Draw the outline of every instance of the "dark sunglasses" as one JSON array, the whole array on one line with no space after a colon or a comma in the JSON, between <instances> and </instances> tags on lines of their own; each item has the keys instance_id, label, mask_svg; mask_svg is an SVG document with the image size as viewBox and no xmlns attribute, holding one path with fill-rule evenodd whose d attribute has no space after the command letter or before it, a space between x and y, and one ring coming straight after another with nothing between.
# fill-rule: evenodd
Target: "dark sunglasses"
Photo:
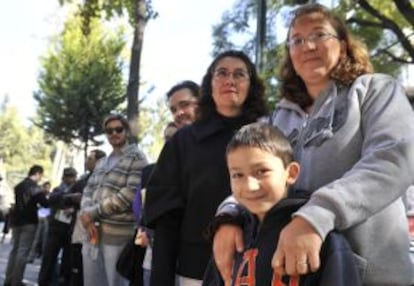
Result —
<instances>
[{"instance_id":1,"label":"dark sunglasses","mask_svg":"<svg viewBox=\"0 0 414 286\"><path fill-rule=\"evenodd\" d=\"M114 133L114 132L118 134L122 133L124 131L124 127L115 127L113 128L105 128L105 133L108 135L110 135Z\"/></svg>"}]
</instances>

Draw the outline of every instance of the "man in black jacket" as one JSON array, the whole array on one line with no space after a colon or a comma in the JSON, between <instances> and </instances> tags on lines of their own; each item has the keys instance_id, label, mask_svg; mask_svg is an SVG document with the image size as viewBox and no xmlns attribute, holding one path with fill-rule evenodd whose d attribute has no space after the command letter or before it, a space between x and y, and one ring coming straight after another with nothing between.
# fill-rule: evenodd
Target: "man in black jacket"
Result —
<instances>
[{"instance_id":1,"label":"man in black jacket","mask_svg":"<svg viewBox=\"0 0 414 286\"><path fill-rule=\"evenodd\" d=\"M6 272L5 285L21 285L27 261L26 261L30 251L33 240L35 236L38 221L37 210L39 204L47 208L48 204L46 195L38 184L42 177L44 171L42 166L38 165L33 165L30 169L27 177L14 188L15 196L15 207L11 213L12 219L13 246L9 256L9 259Z\"/></svg>"}]
</instances>

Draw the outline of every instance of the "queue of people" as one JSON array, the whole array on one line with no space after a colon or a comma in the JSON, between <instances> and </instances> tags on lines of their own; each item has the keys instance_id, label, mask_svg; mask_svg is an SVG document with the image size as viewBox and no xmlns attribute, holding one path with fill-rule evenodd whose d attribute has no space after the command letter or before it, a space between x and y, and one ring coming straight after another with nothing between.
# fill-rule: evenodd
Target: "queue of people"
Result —
<instances>
[{"instance_id":1,"label":"queue of people","mask_svg":"<svg viewBox=\"0 0 414 286\"><path fill-rule=\"evenodd\" d=\"M41 166L32 166L26 179L15 188L17 219L13 227L13 244L6 276L6 285L21 285L25 265L36 230L38 204L52 208L47 241L39 277L39 285L53 285L58 246L68 245L73 251L57 275L62 285L153 286L331 285L398 286L414 285L414 265L410 258L408 226L403 197L408 187L414 183L411 175L414 171L414 114L401 85L391 76L374 73L368 52L363 44L352 37L345 25L333 12L320 4L305 4L293 11L279 73L280 100L272 111L267 109L264 85L251 59L242 51L228 50L216 56L207 69L200 86L191 81L180 82L167 92L167 101L174 120L166 128L165 144L156 162L149 165L145 155L136 144L128 143L130 128L128 121L119 114L108 115L103 122L103 129L112 148L110 154L94 153L95 158L93 166L79 184L65 179L71 170L71 178L76 178L76 171L65 168L62 185L48 197L38 185L43 173ZM136 244L148 248L144 260L129 262L144 271L141 278L130 281L116 270L117 260L124 248L134 236ZM78 239L70 240L76 229ZM54 226L59 220L59 230Z\"/></svg>"},{"instance_id":2,"label":"queue of people","mask_svg":"<svg viewBox=\"0 0 414 286\"><path fill-rule=\"evenodd\" d=\"M18 286L22 284L23 277L27 262L27 258L29 255L36 232L38 220L37 210L39 205L47 208L48 202L46 194L38 184L42 179L44 171L43 167L39 165L33 165L29 170L26 178L16 185L14 189L15 199L15 203L13 208L10 212L12 232L13 237L12 242L12 249L9 256L6 271L6 275L4 285Z\"/></svg>"}]
</instances>

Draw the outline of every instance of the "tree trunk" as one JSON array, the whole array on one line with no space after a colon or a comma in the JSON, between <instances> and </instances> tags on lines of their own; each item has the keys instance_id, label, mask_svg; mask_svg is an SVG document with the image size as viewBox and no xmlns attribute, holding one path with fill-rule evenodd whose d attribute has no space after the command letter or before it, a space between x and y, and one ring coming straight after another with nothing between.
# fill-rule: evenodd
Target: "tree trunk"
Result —
<instances>
[{"instance_id":1,"label":"tree trunk","mask_svg":"<svg viewBox=\"0 0 414 286\"><path fill-rule=\"evenodd\" d=\"M127 89L127 117L131 127L131 137L129 138L131 143L137 143L137 137L139 132L138 128L139 110L139 90L140 68L141 55L143 43L143 39L146 21L145 22L146 9L146 5L145 0L136 0L135 15L135 19L134 36L131 51L131 55L129 77Z\"/></svg>"},{"instance_id":2,"label":"tree trunk","mask_svg":"<svg viewBox=\"0 0 414 286\"><path fill-rule=\"evenodd\" d=\"M263 72L264 65L263 52L265 47L266 35L266 15L267 11L266 6L266 1L264 0L258 0L257 24L256 53L256 66L259 72Z\"/></svg>"}]
</instances>

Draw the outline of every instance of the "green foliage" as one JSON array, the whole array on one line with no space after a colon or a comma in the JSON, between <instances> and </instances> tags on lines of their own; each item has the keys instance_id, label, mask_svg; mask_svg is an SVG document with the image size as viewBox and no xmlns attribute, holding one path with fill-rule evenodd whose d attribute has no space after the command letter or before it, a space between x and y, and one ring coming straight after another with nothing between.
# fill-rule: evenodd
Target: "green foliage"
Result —
<instances>
[{"instance_id":1,"label":"green foliage","mask_svg":"<svg viewBox=\"0 0 414 286\"><path fill-rule=\"evenodd\" d=\"M403 64L414 64L414 47L412 43L414 32L414 22L408 22L409 17L414 18L414 10L412 6L408 5L404 8L398 7L397 2L402 2L398 0L389 1L373 0L369 1L363 0L354 1L350 0L342 0L338 6L338 10L342 11L346 17L346 21L354 34L364 41L370 50L372 60L377 71L388 73L395 75L398 74Z\"/></svg>"},{"instance_id":2,"label":"green foliage","mask_svg":"<svg viewBox=\"0 0 414 286\"><path fill-rule=\"evenodd\" d=\"M145 26L149 19L156 18L158 14L153 10L151 0L86 0L78 5L82 22L82 30L85 36L90 33L92 19L100 19L104 17L109 20L117 16L122 17L126 11L129 22L134 31L134 35L132 43L128 83L126 91L127 105L127 117L130 122L136 122L139 117L139 89L140 67L140 63L144 34ZM138 131L135 125L131 125L132 141L137 135ZM59 0L60 4L72 3L74 0Z\"/></svg>"},{"instance_id":3,"label":"green foliage","mask_svg":"<svg viewBox=\"0 0 414 286\"><path fill-rule=\"evenodd\" d=\"M154 104L146 103L148 104L141 104L139 126L139 130L141 130L141 134L139 139L140 145L151 160L154 161L156 160L164 144L164 130L168 122L171 121L171 115L166 103L164 97L157 100Z\"/></svg>"},{"instance_id":4,"label":"green foliage","mask_svg":"<svg viewBox=\"0 0 414 286\"><path fill-rule=\"evenodd\" d=\"M123 16L127 14L131 26L135 25L137 21L136 16L136 10L139 0L86 0L82 2L84 3L78 5L80 13L82 17L84 31L88 31L88 26L91 19L96 18L100 18L103 13L106 19L111 19L116 16ZM158 13L155 11L153 9L151 0L145 0L146 12L146 21L157 17ZM58 0L60 5L63 5L75 2L77 2L73 0Z\"/></svg>"},{"instance_id":5,"label":"green foliage","mask_svg":"<svg viewBox=\"0 0 414 286\"><path fill-rule=\"evenodd\" d=\"M52 146L48 144L44 134L40 129L34 126L28 127L23 124L19 119L16 108L12 107L4 106L0 115L0 147L0 158L3 162L8 176L8 182L12 185L16 184L20 179L26 176L31 165L36 164L42 165L45 169L47 174L51 168L52 163L50 156L52 150Z\"/></svg>"},{"instance_id":6,"label":"green foliage","mask_svg":"<svg viewBox=\"0 0 414 286\"><path fill-rule=\"evenodd\" d=\"M97 19L92 20L90 33L87 37L82 33L80 17L71 17L66 23L64 31L56 40L47 54L42 60L42 67L38 81L40 90L34 93L34 97L38 104L39 118L34 122L43 130L66 143L73 144L77 139L86 144L90 141L95 145L101 143L95 140L95 136L102 134L101 124L105 116L111 112L119 110L120 106L125 100L125 90L122 75L122 62L119 57L125 44L121 30L114 31L112 34L104 30Z\"/></svg>"}]
</instances>

